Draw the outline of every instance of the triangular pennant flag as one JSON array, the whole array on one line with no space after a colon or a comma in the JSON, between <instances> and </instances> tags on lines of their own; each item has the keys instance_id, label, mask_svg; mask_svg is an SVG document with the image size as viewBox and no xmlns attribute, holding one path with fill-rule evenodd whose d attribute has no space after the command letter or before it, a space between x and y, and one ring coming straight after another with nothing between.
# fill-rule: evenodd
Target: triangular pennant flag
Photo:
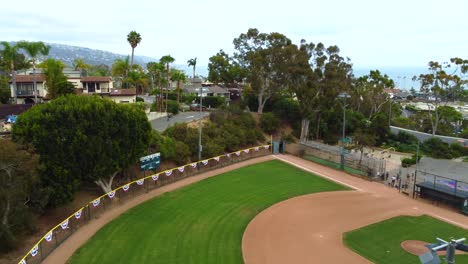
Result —
<instances>
[{"instance_id":1,"label":"triangular pennant flag","mask_svg":"<svg viewBox=\"0 0 468 264\"><path fill-rule=\"evenodd\" d=\"M75 218L78 219L81 217L82 213L82 209L81 209L75 213Z\"/></svg>"},{"instance_id":2,"label":"triangular pennant flag","mask_svg":"<svg viewBox=\"0 0 468 264\"><path fill-rule=\"evenodd\" d=\"M66 220L60 224L62 228L63 229L67 229L68 227L69 222L68 219Z\"/></svg>"},{"instance_id":3,"label":"triangular pennant flag","mask_svg":"<svg viewBox=\"0 0 468 264\"><path fill-rule=\"evenodd\" d=\"M51 242L52 241L52 237L53 233L51 230L45 237L45 239L47 242Z\"/></svg>"},{"instance_id":4,"label":"triangular pennant flag","mask_svg":"<svg viewBox=\"0 0 468 264\"><path fill-rule=\"evenodd\" d=\"M100 204L100 198L96 198L98 199L92 201L93 206L96 207Z\"/></svg>"}]
</instances>

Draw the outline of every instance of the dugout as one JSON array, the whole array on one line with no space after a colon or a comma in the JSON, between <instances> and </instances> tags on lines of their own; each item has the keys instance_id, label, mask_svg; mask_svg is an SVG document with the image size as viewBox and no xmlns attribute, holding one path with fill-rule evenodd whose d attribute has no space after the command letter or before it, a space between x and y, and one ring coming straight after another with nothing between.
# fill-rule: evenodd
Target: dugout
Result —
<instances>
[{"instance_id":1,"label":"dugout","mask_svg":"<svg viewBox=\"0 0 468 264\"><path fill-rule=\"evenodd\" d=\"M417 183L416 186L417 187L416 191L419 195L419 197L424 198L430 199L435 201L447 204L460 209L462 213L468 215L468 192L463 189L458 188L457 189L458 185L456 181L454 186L450 186L436 183L436 181L432 182L424 181L426 182Z\"/></svg>"}]
</instances>

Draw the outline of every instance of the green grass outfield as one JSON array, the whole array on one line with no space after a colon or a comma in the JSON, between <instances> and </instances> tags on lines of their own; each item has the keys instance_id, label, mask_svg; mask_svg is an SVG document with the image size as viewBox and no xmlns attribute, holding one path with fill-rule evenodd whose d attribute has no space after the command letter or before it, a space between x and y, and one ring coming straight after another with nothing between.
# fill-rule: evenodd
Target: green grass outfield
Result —
<instances>
[{"instance_id":1,"label":"green grass outfield","mask_svg":"<svg viewBox=\"0 0 468 264\"><path fill-rule=\"evenodd\" d=\"M343 190L347 188L277 160L274 160L245 167L210 178L155 198L130 210L100 230L82 247L73 255L69 262L74 264L109 263L218 263L242 263L241 241L244 230L250 221L261 211L274 204L292 197L317 192Z\"/></svg>"},{"instance_id":2,"label":"green grass outfield","mask_svg":"<svg viewBox=\"0 0 468 264\"><path fill-rule=\"evenodd\" d=\"M377 264L411 264L420 263L418 257L408 253L401 248L400 243L406 240L419 240L431 243L435 243L437 237L447 240L451 238L468 238L468 231L425 215L420 217L404 216L396 217L349 232L344 235L344 240L346 245L359 254ZM468 255L458 255L455 257L456 263L468 263Z\"/></svg>"}]
</instances>

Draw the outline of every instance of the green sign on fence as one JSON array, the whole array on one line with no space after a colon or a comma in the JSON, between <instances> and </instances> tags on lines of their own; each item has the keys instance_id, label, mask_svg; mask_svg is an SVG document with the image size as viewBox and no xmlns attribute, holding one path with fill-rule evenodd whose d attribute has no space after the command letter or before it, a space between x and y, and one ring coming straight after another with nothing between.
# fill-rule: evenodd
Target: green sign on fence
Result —
<instances>
[{"instance_id":1,"label":"green sign on fence","mask_svg":"<svg viewBox=\"0 0 468 264\"><path fill-rule=\"evenodd\" d=\"M160 164L160 153L157 153L153 154L146 156L140 158L140 167L141 171L144 171L156 169Z\"/></svg>"}]
</instances>

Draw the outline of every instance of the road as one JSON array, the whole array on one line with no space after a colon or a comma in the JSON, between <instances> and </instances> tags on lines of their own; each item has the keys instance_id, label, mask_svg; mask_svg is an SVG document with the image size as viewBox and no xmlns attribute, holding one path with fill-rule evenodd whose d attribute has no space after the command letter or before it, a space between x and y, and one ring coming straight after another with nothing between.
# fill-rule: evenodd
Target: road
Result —
<instances>
[{"instance_id":1,"label":"road","mask_svg":"<svg viewBox=\"0 0 468 264\"><path fill-rule=\"evenodd\" d=\"M163 131L170 126L174 125L176 123L180 123L189 122L203 118L209 115L209 112L202 112L200 118L200 114L199 112L195 112L189 111L191 112L181 112L178 114L170 118L169 122L166 117L160 118L150 121L151 124L153 128L159 132Z\"/></svg>"}]
</instances>

